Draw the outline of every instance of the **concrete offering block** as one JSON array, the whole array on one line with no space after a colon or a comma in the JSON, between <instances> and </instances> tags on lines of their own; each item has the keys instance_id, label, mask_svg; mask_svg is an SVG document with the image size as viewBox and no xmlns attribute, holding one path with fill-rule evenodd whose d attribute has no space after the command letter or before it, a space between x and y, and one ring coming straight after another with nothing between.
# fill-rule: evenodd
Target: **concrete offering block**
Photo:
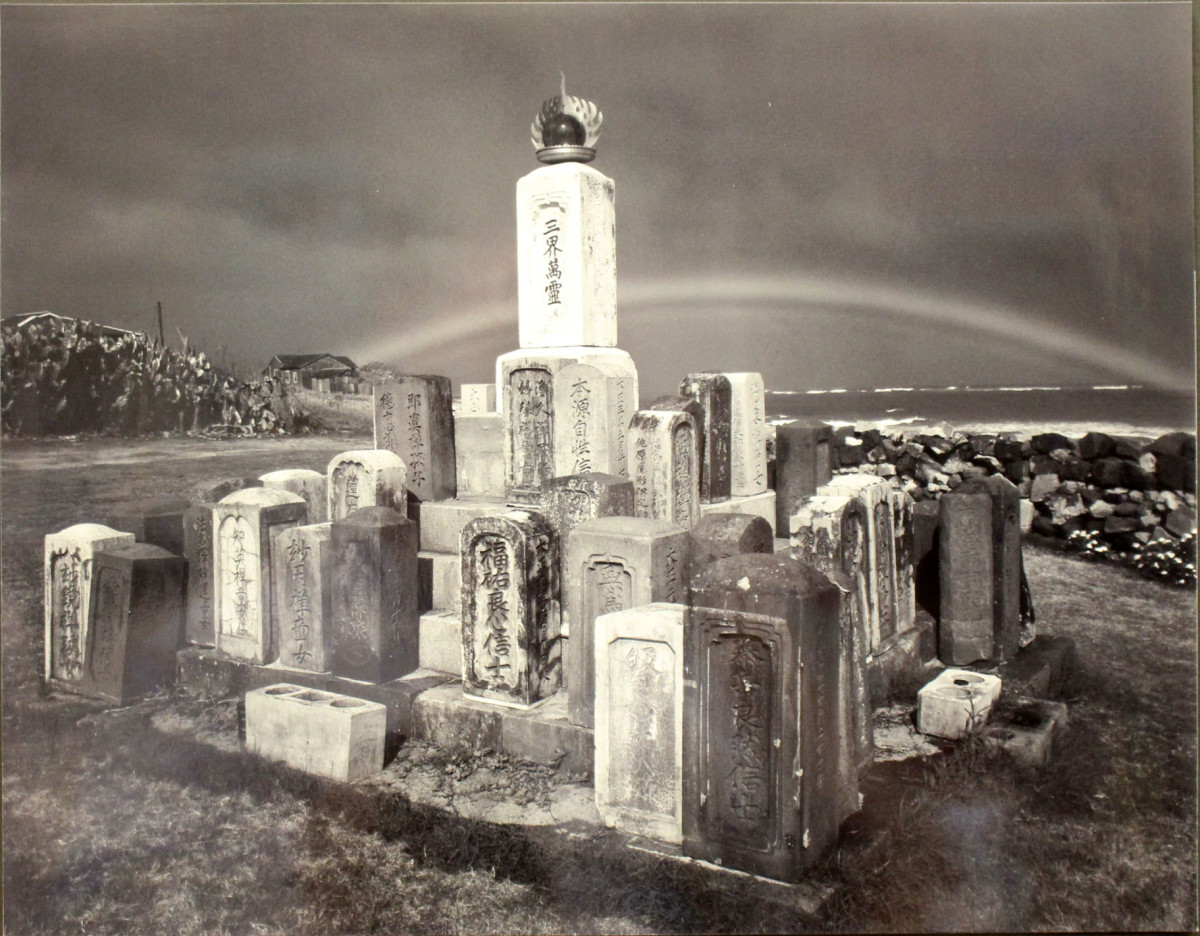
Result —
<instances>
[{"instance_id":1,"label":"concrete offering block","mask_svg":"<svg viewBox=\"0 0 1200 936\"><path fill-rule=\"evenodd\" d=\"M616 348L567 347L540 351L516 351L497 358L497 382L502 395L505 424L505 476L509 499L533 506L539 493L551 477L573 474L580 463L590 464L590 470L625 476L627 472L619 457L629 444L623 437L638 400L637 371L629 354Z\"/></svg>"},{"instance_id":2,"label":"concrete offering block","mask_svg":"<svg viewBox=\"0 0 1200 936\"><path fill-rule=\"evenodd\" d=\"M383 770L387 710L384 705L336 693L319 691L289 684L278 684L247 692L245 698L246 748L268 759L282 761L292 768L314 775L344 782L356 782Z\"/></svg>"},{"instance_id":3,"label":"concrete offering block","mask_svg":"<svg viewBox=\"0 0 1200 936\"><path fill-rule=\"evenodd\" d=\"M721 559L692 573L685 650L684 692L685 696L683 854L779 880L795 881L835 843L849 803L857 803L856 767L844 757L839 721L841 704L839 590L820 573L789 556L752 554Z\"/></svg>"},{"instance_id":4,"label":"concrete offering block","mask_svg":"<svg viewBox=\"0 0 1200 936\"><path fill-rule=\"evenodd\" d=\"M892 515L892 530L894 538L894 547L892 551L895 612L895 631L900 634L913 626L916 610L913 566L914 520L914 501L907 492L894 488L890 491Z\"/></svg>"},{"instance_id":5,"label":"concrete offering block","mask_svg":"<svg viewBox=\"0 0 1200 936\"><path fill-rule=\"evenodd\" d=\"M420 551L418 555L418 579L419 583L418 608L420 613L437 609L454 609L456 614L461 607L461 559L457 552L451 553Z\"/></svg>"},{"instance_id":6,"label":"concrete offering block","mask_svg":"<svg viewBox=\"0 0 1200 936\"><path fill-rule=\"evenodd\" d=\"M460 547L462 530L472 520L478 517L501 514L511 509L502 500L479 498L460 498L452 500L427 502L419 504L417 518L420 530L420 550L426 551L457 554Z\"/></svg>"},{"instance_id":7,"label":"concrete offering block","mask_svg":"<svg viewBox=\"0 0 1200 936\"><path fill-rule=\"evenodd\" d=\"M262 482L257 477L232 477L218 480L201 482L192 489L191 499L200 504L215 504L234 492L248 488L262 486Z\"/></svg>"},{"instance_id":8,"label":"concrete offering block","mask_svg":"<svg viewBox=\"0 0 1200 936\"><path fill-rule=\"evenodd\" d=\"M186 559L151 544L137 543L96 552L93 567L93 596L88 633L87 674L83 682L83 692L123 705L175 681L176 653L183 641Z\"/></svg>"},{"instance_id":9,"label":"concrete offering block","mask_svg":"<svg viewBox=\"0 0 1200 936\"><path fill-rule=\"evenodd\" d=\"M401 458L393 452L377 449L348 451L335 456L329 463L327 470L327 486L329 502L329 521L340 521L356 509L376 506L389 508L407 516L408 500L406 485L407 467Z\"/></svg>"},{"instance_id":10,"label":"concrete offering block","mask_svg":"<svg viewBox=\"0 0 1200 936\"><path fill-rule=\"evenodd\" d=\"M978 730L986 723L993 705L1001 692L1001 680L996 676L960 669L945 670L918 691L917 728L923 734L954 740L960 739Z\"/></svg>"},{"instance_id":11,"label":"concrete offering block","mask_svg":"<svg viewBox=\"0 0 1200 936\"><path fill-rule=\"evenodd\" d=\"M832 463L833 429L828 423L791 421L775 425L775 489L777 496L777 530L789 533L788 521L803 501L817 493L817 489L832 479Z\"/></svg>"},{"instance_id":12,"label":"concrete offering block","mask_svg":"<svg viewBox=\"0 0 1200 936\"><path fill-rule=\"evenodd\" d=\"M458 415L455 419L455 443L457 496L461 498L474 497L493 497L502 500L506 495L505 476L505 418L497 412L473 416Z\"/></svg>"},{"instance_id":13,"label":"concrete offering block","mask_svg":"<svg viewBox=\"0 0 1200 936\"><path fill-rule=\"evenodd\" d=\"M183 515L184 537L183 555L187 560L186 612L185 635L186 642L202 646L215 646L214 586L214 555L213 512L211 504L199 504L188 509Z\"/></svg>"},{"instance_id":14,"label":"concrete offering block","mask_svg":"<svg viewBox=\"0 0 1200 936\"><path fill-rule=\"evenodd\" d=\"M539 167L517 182L517 215L519 338L521 348L580 346L616 347L617 341L616 274L614 182L592 167L574 161Z\"/></svg>"},{"instance_id":15,"label":"concrete offering block","mask_svg":"<svg viewBox=\"0 0 1200 936\"><path fill-rule=\"evenodd\" d=\"M122 532L100 524L84 523L44 536L44 676L49 683L70 687L84 676L86 668L94 557L97 552L132 545L136 540L132 533Z\"/></svg>"},{"instance_id":16,"label":"concrete offering block","mask_svg":"<svg viewBox=\"0 0 1200 936\"><path fill-rule=\"evenodd\" d=\"M728 373L724 375L729 381L731 394L730 496L751 496L767 491L767 476L765 393L764 380L759 372L745 373ZM771 517L773 528L775 518Z\"/></svg>"},{"instance_id":17,"label":"concrete offering block","mask_svg":"<svg viewBox=\"0 0 1200 936\"><path fill-rule=\"evenodd\" d=\"M333 522L331 539L333 554L333 598L332 672L337 675L377 684L397 679L419 668L418 559L417 524L388 507L359 508L344 519Z\"/></svg>"},{"instance_id":18,"label":"concrete offering block","mask_svg":"<svg viewBox=\"0 0 1200 936\"><path fill-rule=\"evenodd\" d=\"M635 413L630 426L629 459L628 473L634 485L635 516L665 520L689 528L700 519L698 431L693 417L684 411L641 410Z\"/></svg>"},{"instance_id":19,"label":"concrete offering block","mask_svg":"<svg viewBox=\"0 0 1200 936\"><path fill-rule=\"evenodd\" d=\"M1005 754L1024 767L1037 768L1047 766L1050 762L1054 739L1066 729L1068 721L1068 707L1062 703L1040 699L1017 697L1012 708L997 713L983 733L985 743Z\"/></svg>"},{"instance_id":20,"label":"concrete offering block","mask_svg":"<svg viewBox=\"0 0 1200 936\"><path fill-rule=\"evenodd\" d=\"M557 534L561 548L565 550L571 531L585 521L603 517L632 517L634 510L633 483L626 478L598 472L552 478L542 494L541 511Z\"/></svg>"},{"instance_id":21,"label":"concrete offering block","mask_svg":"<svg viewBox=\"0 0 1200 936\"><path fill-rule=\"evenodd\" d=\"M460 677L463 671L462 658L463 645L461 613L457 610L433 610L421 614L419 621L419 656L420 668Z\"/></svg>"},{"instance_id":22,"label":"concrete offering block","mask_svg":"<svg viewBox=\"0 0 1200 936\"><path fill-rule=\"evenodd\" d=\"M332 626L332 524L326 522L296 527L281 531L276 538L273 556L272 580L276 627L274 638L280 664L285 667L323 673L330 669L330 642Z\"/></svg>"},{"instance_id":23,"label":"concrete offering block","mask_svg":"<svg viewBox=\"0 0 1200 936\"><path fill-rule=\"evenodd\" d=\"M280 531L305 523L307 508L302 498L289 492L258 487L236 491L213 507L213 521L215 540L214 606L216 611L216 647L231 657L259 664L271 662L276 650L273 644L275 612L272 602L271 573L275 538Z\"/></svg>"},{"instance_id":24,"label":"concrete offering block","mask_svg":"<svg viewBox=\"0 0 1200 936\"><path fill-rule=\"evenodd\" d=\"M714 503L700 505L700 516L705 517L723 514L748 514L761 517L768 522L776 538L787 531L776 529L776 492L771 489L761 493L752 495L733 495L727 500Z\"/></svg>"},{"instance_id":25,"label":"concrete offering block","mask_svg":"<svg viewBox=\"0 0 1200 936\"><path fill-rule=\"evenodd\" d=\"M129 505L106 521L106 525L116 530L133 533L137 541L157 546L174 555L184 555L184 514L193 505L190 501L178 498L165 498Z\"/></svg>"},{"instance_id":26,"label":"concrete offering block","mask_svg":"<svg viewBox=\"0 0 1200 936\"><path fill-rule=\"evenodd\" d=\"M675 603L656 603L598 616L595 621L595 794L597 808L605 825L673 844L682 844L683 698L683 670L686 605Z\"/></svg>"},{"instance_id":27,"label":"concrete offering block","mask_svg":"<svg viewBox=\"0 0 1200 936\"><path fill-rule=\"evenodd\" d=\"M262 474L259 479L264 487L288 491L303 498L308 508L307 519L308 524L318 524L328 522L329 507L326 475L318 471L310 469L283 469Z\"/></svg>"},{"instance_id":28,"label":"concrete offering block","mask_svg":"<svg viewBox=\"0 0 1200 936\"><path fill-rule=\"evenodd\" d=\"M463 653L463 693L468 696L504 705L530 706L558 690L561 678L558 641L561 623L558 542L547 520L532 511L512 510L503 514L476 518L464 527L461 542L463 590L462 631Z\"/></svg>"},{"instance_id":29,"label":"concrete offering block","mask_svg":"<svg viewBox=\"0 0 1200 936\"><path fill-rule=\"evenodd\" d=\"M680 383L680 395L697 400L704 414L704 430L701 438L699 478L701 503L721 502L730 496L731 458L731 384L727 375L716 373L696 373L687 375Z\"/></svg>"},{"instance_id":30,"label":"concrete offering block","mask_svg":"<svg viewBox=\"0 0 1200 936\"><path fill-rule=\"evenodd\" d=\"M460 393L461 399L461 404L458 416L479 416L496 412L496 384L462 384Z\"/></svg>"},{"instance_id":31,"label":"concrete offering block","mask_svg":"<svg viewBox=\"0 0 1200 936\"><path fill-rule=\"evenodd\" d=\"M732 555L754 553L774 553L774 538L771 526L763 518L747 514L733 513L721 513L703 517L691 530L692 568L696 569L713 561Z\"/></svg>"},{"instance_id":32,"label":"concrete offering block","mask_svg":"<svg viewBox=\"0 0 1200 936\"><path fill-rule=\"evenodd\" d=\"M395 380L374 386L374 435L376 449L391 451L401 459L406 468L406 486L417 502L454 498L457 492L455 437L451 382L447 376L406 375Z\"/></svg>"},{"instance_id":33,"label":"concrete offering block","mask_svg":"<svg viewBox=\"0 0 1200 936\"><path fill-rule=\"evenodd\" d=\"M595 653L594 622L599 615L657 602L685 602L690 564L690 542L686 529L665 521L630 517L610 517L588 521L576 527L566 549L562 586L571 628L564 656L564 677L568 690L568 713L572 723L588 727L593 726L595 689L594 665Z\"/></svg>"}]
</instances>

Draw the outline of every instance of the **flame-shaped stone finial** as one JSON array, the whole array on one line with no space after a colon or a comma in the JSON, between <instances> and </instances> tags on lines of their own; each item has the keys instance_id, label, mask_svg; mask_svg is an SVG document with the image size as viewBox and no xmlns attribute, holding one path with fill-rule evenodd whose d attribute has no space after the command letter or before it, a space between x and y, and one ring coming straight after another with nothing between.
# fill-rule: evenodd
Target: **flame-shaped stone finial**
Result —
<instances>
[{"instance_id":1,"label":"flame-shaped stone finial","mask_svg":"<svg viewBox=\"0 0 1200 936\"><path fill-rule=\"evenodd\" d=\"M565 73L560 72L560 93L544 102L531 127L531 138L540 162L553 163L569 161L588 162L595 158L595 145L599 138L603 115L594 103L566 94Z\"/></svg>"}]
</instances>

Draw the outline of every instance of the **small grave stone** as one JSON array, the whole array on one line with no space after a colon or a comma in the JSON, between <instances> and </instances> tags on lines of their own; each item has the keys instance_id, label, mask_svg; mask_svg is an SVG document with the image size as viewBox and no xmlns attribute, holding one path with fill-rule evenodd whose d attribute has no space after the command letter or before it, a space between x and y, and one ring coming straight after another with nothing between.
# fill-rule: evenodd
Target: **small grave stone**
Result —
<instances>
[{"instance_id":1,"label":"small grave stone","mask_svg":"<svg viewBox=\"0 0 1200 936\"><path fill-rule=\"evenodd\" d=\"M325 522L295 527L279 532L274 548L272 577L277 630L275 637L279 663L284 667L326 673L330 668L330 640L332 624L332 572L331 523Z\"/></svg>"},{"instance_id":2,"label":"small grave stone","mask_svg":"<svg viewBox=\"0 0 1200 936\"><path fill-rule=\"evenodd\" d=\"M329 500L329 520L336 521L343 519L356 509L374 506L387 507L407 516L406 464L394 452L376 449L350 451L340 454L330 461L327 471L327 485Z\"/></svg>"},{"instance_id":3,"label":"small grave stone","mask_svg":"<svg viewBox=\"0 0 1200 936\"><path fill-rule=\"evenodd\" d=\"M634 487L634 507L636 516L667 520L689 528L699 520L699 455L695 422L689 413L674 411L653 411L641 410L634 414L629 431L629 475Z\"/></svg>"},{"instance_id":4,"label":"small grave stone","mask_svg":"<svg viewBox=\"0 0 1200 936\"><path fill-rule=\"evenodd\" d=\"M178 498L166 498L149 501L139 505L130 505L124 510L108 519L106 525L114 529L132 533L137 541L155 545L175 555L182 555L184 551L184 514L191 506L191 502Z\"/></svg>"},{"instance_id":5,"label":"small grave stone","mask_svg":"<svg viewBox=\"0 0 1200 936\"><path fill-rule=\"evenodd\" d=\"M595 623L595 792L597 809L606 825L674 844L682 843L683 695L683 662L687 605L675 603L655 603L597 616Z\"/></svg>"},{"instance_id":6,"label":"small grave stone","mask_svg":"<svg viewBox=\"0 0 1200 936\"><path fill-rule=\"evenodd\" d=\"M361 508L332 524L332 672L336 675L378 684L397 679L419 668L418 557L418 525L390 507Z\"/></svg>"},{"instance_id":7,"label":"small grave stone","mask_svg":"<svg viewBox=\"0 0 1200 936\"><path fill-rule=\"evenodd\" d=\"M700 485L700 497L702 504L727 500L731 492L731 424L732 394L731 383L727 375L715 373L688 374L681 382L680 395L697 400L704 413L704 432L701 440Z\"/></svg>"},{"instance_id":8,"label":"small grave stone","mask_svg":"<svg viewBox=\"0 0 1200 936\"><path fill-rule=\"evenodd\" d=\"M287 491L301 497L307 505L307 519L310 524L316 524L328 522L329 507L326 474L310 469L283 469L262 474L259 479L264 487Z\"/></svg>"},{"instance_id":9,"label":"small grave stone","mask_svg":"<svg viewBox=\"0 0 1200 936\"><path fill-rule=\"evenodd\" d=\"M547 348L577 346L616 347L617 339L614 182L590 166L574 161L540 167L517 181L518 228L518 277L519 339L521 348Z\"/></svg>"},{"instance_id":10,"label":"small grave stone","mask_svg":"<svg viewBox=\"0 0 1200 936\"><path fill-rule=\"evenodd\" d=\"M841 709L839 590L815 570L788 556L740 555L716 561L693 574L685 648L684 694L685 698L683 848L685 855L784 881L795 881L836 842L849 787L857 794L853 764L843 763L838 714Z\"/></svg>"},{"instance_id":11,"label":"small grave stone","mask_svg":"<svg viewBox=\"0 0 1200 936\"><path fill-rule=\"evenodd\" d=\"M44 536L45 595L44 604L44 676L50 684L72 689L86 673L90 608L92 597L94 556L99 552L134 544L136 539L132 533L122 532L100 524L84 523Z\"/></svg>"},{"instance_id":12,"label":"small grave stone","mask_svg":"<svg viewBox=\"0 0 1200 936\"><path fill-rule=\"evenodd\" d=\"M457 496L461 498L476 497L504 498L506 493L505 474L505 417L498 413L488 413L475 416L455 416L455 444Z\"/></svg>"},{"instance_id":13,"label":"small grave stone","mask_svg":"<svg viewBox=\"0 0 1200 936\"><path fill-rule=\"evenodd\" d=\"M775 426L775 482L777 518L776 530L789 532L789 519L803 502L832 478L832 462L833 429L828 424L793 421Z\"/></svg>"},{"instance_id":14,"label":"small grave stone","mask_svg":"<svg viewBox=\"0 0 1200 936\"><path fill-rule=\"evenodd\" d=\"M766 424L764 382L761 373L729 373L725 375L730 383L731 401L730 496L747 496L759 494L767 490Z\"/></svg>"},{"instance_id":15,"label":"small grave stone","mask_svg":"<svg viewBox=\"0 0 1200 936\"><path fill-rule=\"evenodd\" d=\"M707 515L691 528L692 558L693 569L731 555L774 552L774 536L770 524L761 517L745 514L732 513Z\"/></svg>"},{"instance_id":16,"label":"small grave stone","mask_svg":"<svg viewBox=\"0 0 1200 936\"><path fill-rule=\"evenodd\" d=\"M588 473L552 478L542 495L542 513L555 531L561 547L565 549L572 530L584 521L611 516L632 517L634 511L633 484L626 478L599 472Z\"/></svg>"},{"instance_id":17,"label":"small grave stone","mask_svg":"<svg viewBox=\"0 0 1200 936\"><path fill-rule=\"evenodd\" d=\"M93 568L93 593L89 629L88 674L83 686L86 693L124 705L174 681L177 653L183 639L186 561L180 556L148 543L136 543L95 553Z\"/></svg>"},{"instance_id":18,"label":"small grave stone","mask_svg":"<svg viewBox=\"0 0 1200 936\"><path fill-rule=\"evenodd\" d=\"M598 616L656 602L676 603L685 601L689 570L690 543L686 529L666 521L631 517L609 517L586 521L575 528L567 546L563 573L563 592L571 628L564 657L569 719L575 724L592 727L594 719L595 682L594 669L595 651L594 622Z\"/></svg>"},{"instance_id":19,"label":"small grave stone","mask_svg":"<svg viewBox=\"0 0 1200 936\"><path fill-rule=\"evenodd\" d=\"M213 507L213 524L216 543L214 570L214 605L216 612L216 644L218 650L234 658L257 664L269 663L276 653L273 644L273 622L276 617L272 603L271 573L275 538L281 531L305 523L307 508L302 498L289 492L258 487L234 492Z\"/></svg>"},{"instance_id":20,"label":"small grave stone","mask_svg":"<svg viewBox=\"0 0 1200 936\"><path fill-rule=\"evenodd\" d=\"M394 452L406 467L405 485L418 502L453 498L456 494L455 432L451 383L447 376L405 375L397 380L380 384L374 388L374 429L376 449ZM395 504L381 504L398 509Z\"/></svg>"},{"instance_id":21,"label":"small grave stone","mask_svg":"<svg viewBox=\"0 0 1200 936\"><path fill-rule=\"evenodd\" d=\"M464 527L461 543L463 590L463 695L505 705L527 707L553 694L560 685L561 673L558 643L561 621L558 544L549 523L540 515L531 511L513 510L503 514L475 518Z\"/></svg>"},{"instance_id":22,"label":"small grave stone","mask_svg":"<svg viewBox=\"0 0 1200 936\"><path fill-rule=\"evenodd\" d=\"M215 545L212 504L199 504L188 509L183 515L184 537L183 555L187 560L186 615L185 638L188 643L208 647L215 646L214 577Z\"/></svg>"},{"instance_id":23,"label":"small grave stone","mask_svg":"<svg viewBox=\"0 0 1200 936\"><path fill-rule=\"evenodd\" d=\"M461 407L458 415L467 416L478 416L496 412L496 384L461 384Z\"/></svg>"}]
</instances>

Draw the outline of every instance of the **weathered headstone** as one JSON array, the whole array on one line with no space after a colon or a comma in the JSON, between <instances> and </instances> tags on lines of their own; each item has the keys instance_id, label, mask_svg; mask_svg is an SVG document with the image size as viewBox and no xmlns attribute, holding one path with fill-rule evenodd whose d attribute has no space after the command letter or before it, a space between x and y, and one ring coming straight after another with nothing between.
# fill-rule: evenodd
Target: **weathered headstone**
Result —
<instances>
[{"instance_id":1,"label":"weathered headstone","mask_svg":"<svg viewBox=\"0 0 1200 936\"><path fill-rule=\"evenodd\" d=\"M561 474L580 474L595 471L620 475L624 473L629 419L633 411L625 397L621 375L613 368L603 363L590 364L581 362L565 366L556 377L555 434L556 469L563 465L562 453L568 453L565 463L571 467Z\"/></svg>"},{"instance_id":2,"label":"weathered headstone","mask_svg":"<svg viewBox=\"0 0 1200 936\"><path fill-rule=\"evenodd\" d=\"M765 390L762 374L755 372L726 374L731 390L730 496L745 496L759 494L767 490Z\"/></svg>"},{"instance_id":3,"label":"weathered headstone","mask_svg":"<svg viewBox=\"0 0 1200 936\"><path fill-rule=\"evenodd\" d=\"M178 498L164 498L130 505L107 519L106 525L114 529L134 534L137 541L157 546L175 555L182 555L184 548L184 513L192 506L190 501Z\"/></svg>"},{"instance_id":4,"label":"weathered headstone","mask_svg":"<svg viewBox=\"0 0 1200 936\"><path fill-rule=\"evenodd\" d=\"M832 452L833 438L832 427L825 423L794 421L775 425L775 481L777 516L776 530L788 531L788 520L805 500L815 494L820 487L831 480L833 460Z\"/></svg>"},{"instance_id":5,"label":"weathered headstone","mask_svg":"<svg viewBox=\"0 0 1200 936\"><path fill-rule=\"evenodd\" d=\"M372 506L387 507L407 516L408 502L406 485L407 467L401 458L393 452L377 449L347 451L336 456L330 461L327 471L327 486L329 501L329 521L336 521L344 518L355 509Z\"/></svg>"},{"instance_id":6,"label":"weathered headstone","mask_svg":"<svg viewBox=\"0 0 1200 936\"><path fill-rule=\"evenodd\" d=\"M745 514L731 513L704 516L691 530L693 569L731 555L774 552L774 536L770 524L761 517Z\"/></svg>"},{"instance_id":7,"label":"weathered headstone","mask_svg":"<svg viewBox=\"0 0 1200 936\"><path fill-rule=\"evenodd\" d=\"M666 521L631 517L610 517L586 521L575 528L566 548L562 586L571 628L564 658L569 717L573 723L589 727L593 724L595 686L594 669L595 647L594 622L598 616L655 602L676 603L686 601L690 543L686 529Z\"/></svg>"},{"instance_id":8,"label":"weathered headstone","mask_svg":"<svg viewBox=\"0 0 1200 936\"><path fill-rule=\"evenodd\" d=\"M506 493L505 472L505 419L503 415L493 412L479 415L458 415L455 419L455 447L457 496L461 498L472 497L487 497L504 498Z\"/></svg>"},{"instance_id":9,"label":"weathered headstone","mask_svg":"<svg viewBox=\"0 0 1200 936\"><path fill-rule=\"evenodd\" d=\"M685 652L685 703L683 845L685 855L781 880L794 881L835 843L847 800L846 788L855 786L854 765L843 763L838 714L841 708L839 590L815 570L788 556L740 555L713 562L693 575Z\"/></svg>"},{"instance_id":10,"label":"weathered headstone","mask_svg":"<svg viewBox=\"0 0 1200 936\"><path fill-rule=\"evenodd\" d=\"M541 515L530 511L514 510L502 514L475 518L463 528L461 543L463 570L463 692L467 696L513 706L529 706L554 693L561 681L561 667L557 643L561 622L558 545L551 527Z\"/></svg>"},{"instance_id":11,"label":"weathered headstone","mask_svg":"<svg viewBox=\"0 0 1200 936\"><path fill-rule=\"evenodd\" d=\"M274 547L272 576L277 631L275 637L279 663L285 667L323 673L330 669L330 641L332 625L332 571L331 522L293 527L279 533Z\"/></svg>"},{"instance_id":12,"label":"weathered headstone","mask_svg":"<svg viewBox=\"0 0 1200 936\"><path fill-rule=\"evenodd\" d=\"M914 521L914 501L907 492L895 488L891 489L892 524L894 547L892 553L894 572L895 627L898 634L913 627L916 611L913 561Z\"/></svg>"},{"instance_id":13,"label":"weathered headstone","mask_svg":"<svg viewBox=\"0 0 1200 936\"><path fill-rule=\"evenodd\" d=\"M653 411L641 410L634 414L629 431L629 476L634 486L634 507L636 516L667 520L689 528L699 520L699 455L695 422L689 413L674 411Z\"/></svg>"},{"instance_id":14,"label":"weathered headstone","mask_svg":"<svg viewBox=\"0 0 1200 936\"><path fill-rule=\"evenodd\" d=\"M417 524L391 508L377 506L358 510L333 523L331 532L332 562L332 672L336 675L377 684L400 678L419 667L419 627L417 570L418 536Z\"/></svg>"},{"instance_id":15,"label":"weathered headstone","mask_svg":"<svg viewBox=\"0 0 1200 936\"><path fill-rule=\"evenodd\" d=\"M326 475L318 471L310 469L283 469L262 474L259 479L264 487L287 491L301 497L307 505L307 519L310 524L324 523L328 521L329 506Z\"/></svg>"},{"instance_id":16,"label":"weathered headstone","mask_svg":"<svg viewBox=\"0 0 1200 936\"><path fill-rule=\"evenodd\" d=\"M578 162L564 162L535 169L517 183L517 205L519 338L522 349L583 346L615 347L617 340L614 182L593 168Z\"/></svg>"},{"instance_id":17,"label":"weathered headstone","mask_svg":"<svg viewBox=\"0 0 1200 936\"><path fill-rule=\"evenodd\" d=\"M85 673L94 559L95 553L133 544L136 540L132 533L122 532L100 524L84 523L44 536L45 595L44 604L44 676L49 683L66 688L75 686Z\"/></svg>"},{"instance_id":18,"label":"weathered headstone","mask_svg":"<svg viewBox=\"0 0 1200 936\"><path fill-rule=\"evenodd\" d=\"M406 466L406 487L419 502L452 498L456 495L455 433L451 383L447 376L405 375L397 380L380 384L374 388L374 433L376 449L394 452Z\"/></svg>"},{"instance_id":19,"label":"weathered headstone","mask_svg":"<svg viewBox=\"0 0 1200 936\"><path fill-rule=\"evenodd\" d=\"M271 571L275 536L282 530L306 523L307 507L302 498L289 492L258 487L234 492L213 507L213 524L216 543L214 570L214 605L216 613L216 644L218 650L234 658L258 664L270 662L274 658Z\"/></svg>"},{"instance_id":20,"label":"weathered headstone","mask_svg":"<svg viewBox=\"0 0 1200 936\"><path fill-rule=\"evenodd\" d=\"M680 394L696 400L704 411L704 429L702 439L700 471L700 498L702 503L718 502L729 498L731 490L731 384L727 375L716 373L688 374L680 383Z\"/></svg>"},{"instance_id":21,"label":"weathered headstone","mask_svg":"<svg viewBox=\"0 0 1200 936\"><path fill-rule=\"evenodd\" d=\"M183 641L184 615L185 559L158 546L143 542L96 552L94 559L87 673L84 692L124 705L174 681L177 651Z\"/></svg>"},{"instance_id":22,"label":"weathered headstone","mask_svg":"<svg viewBox=\"0 0 1200 936\"><path fill-rule=\"evenodd\" d=\"M633 484L626 478L598 471L553 478L543 492L540 510L556 533L561 548L565 549L572 530L584 521L611 516L632 517L634 511Z\"/></svg>"},{"instance_id":23,"label":"weathered headstone","mask_svg":"<svg viewBox=\"0 0 1200 936\"><path fill-rule=\"evenodd\" d=\"M215 544L213 521L213 505L205 503L192 506L183 514L184 536L183 554L188 563L187 572L185 640L189 643L201 646L215 646L214 581Z\"/></svg>"},{"instance_id":24,"label":"weathered headstone","mask_svg":"<svg viewBox=\"0 0 1200 936\"><path fill-rule=\"evenodd\" d=\"M461 384L461 406L458 415L465 416L478 416L496 412L496 384Z\"/></svg>"},{"instance_id":25,"label":"weathered headstone","mask_svg":"<svg viewBox=\"0 0 1200 936\"><path fill-rule=\"evenodd\" d=\"M679 603L656 603L600 615L595 622L595 791L597 808L606 825L674 844L682 843L683 695L683 659L687 606Z\"/></svg>"},{"instance_id":26,"label":"weathered headstone","mask_svg":"<svg viewBox=\"0 0 1200 936\"><path fill-rule=\"evenodd\" d=\"M946 494L940 500L941 521L939 531L940 606L939 631L939 658L948 665L962 665L992 657L994 648L992 581L993 577L992 518L991 496L984 491L971 494Z\"/></svg>"}]
</instances>

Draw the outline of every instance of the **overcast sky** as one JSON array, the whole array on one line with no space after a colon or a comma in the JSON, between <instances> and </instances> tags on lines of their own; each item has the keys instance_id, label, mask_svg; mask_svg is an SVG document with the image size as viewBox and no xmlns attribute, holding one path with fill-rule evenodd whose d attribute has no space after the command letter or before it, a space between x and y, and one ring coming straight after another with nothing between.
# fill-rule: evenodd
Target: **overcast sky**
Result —
<instances>
[{"instance_id":1,"label":"overcast sky","mask_svg":"<svg viewBox=\"0 0 1200 936\"><path fill-rule=\"evenodd\" d=\"M646 396L666 392L689 370L762 370L771 389L892 386L1135 383L1193 387L1191 10L1189 4L839 4L781 5L4 6L0 11L1 305L5 317L45 309L138 329L155 329L154 302L162 301L171 344L178 328L200 346L261 368L273 354L328 351L476 383L492 379L495 355L517 348L515 182L537 166L528 124L565 69L569 92L596 102L606 115L595 167L616 180L620 345L636 358Z\"/></svg>"}]
</instances>

